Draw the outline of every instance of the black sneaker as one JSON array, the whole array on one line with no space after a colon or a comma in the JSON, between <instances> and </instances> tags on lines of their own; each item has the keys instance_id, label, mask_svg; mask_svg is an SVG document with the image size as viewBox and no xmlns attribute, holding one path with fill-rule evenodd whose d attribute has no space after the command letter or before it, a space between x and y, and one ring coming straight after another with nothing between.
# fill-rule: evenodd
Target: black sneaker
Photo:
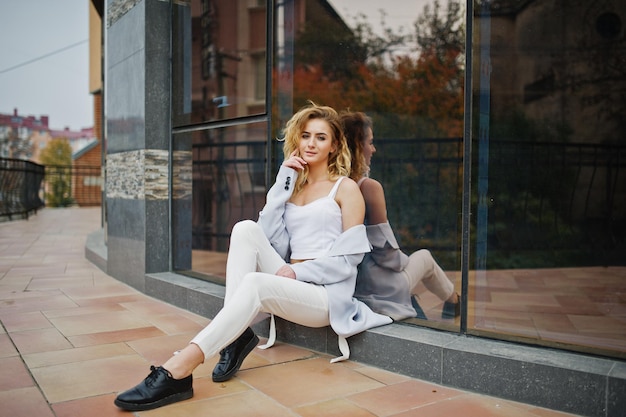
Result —
<instances>
[{"instance_id":1,"label":"black sneaker","mask_svg":"<svg viewBox=\"0 0 626 417\"><path fill-rule=\"evenodd\" d=\"M248 327L237 339L221 351L220 352L220 359L213 370L212 379L215 382L223 382L232 378L239 369L247 355L252 351L259 341L259 339L254 333L251 328Z\"/></svg>"},{"instance_id":2,"label":"black sneaker","mask_svg":"<svg viewBox=\"0 0 626 417\"><path fill-rule=\"evenodd\" d=\"M445 319L454 319L459 316L460 316L460 296L457 295L458 301L457 303L445 302L444 303L442 310L442 318Z\"/></svg>"},{"instance_id":3,"label":"black sneaker","mask_svg":"<svg viewBox=\"0 0 626 417\"><path fill-rule=\"evenodd\" d=\"M162 367L151 366L151 373L140 383L136 386L118 395L114 402L119 408L129 411L140 411L153 409L176 402L185 400L193 397L192 379L192 375L182 379L177 380L172 377L171 373Z\"/></svg>"},{"instance_id":4,"label":"black sneaker","mask_svg":"<svg viewBox=\"0 0 626 417\"><path fill-rule=\"evenodd\" d=\"M416 312L415 318L418 318L424 320L428 320L428 319L423 310L419 304L417 300L417 295L412 295L411 298L412 305L414 309Z\"/></svg>"}]
</instances>

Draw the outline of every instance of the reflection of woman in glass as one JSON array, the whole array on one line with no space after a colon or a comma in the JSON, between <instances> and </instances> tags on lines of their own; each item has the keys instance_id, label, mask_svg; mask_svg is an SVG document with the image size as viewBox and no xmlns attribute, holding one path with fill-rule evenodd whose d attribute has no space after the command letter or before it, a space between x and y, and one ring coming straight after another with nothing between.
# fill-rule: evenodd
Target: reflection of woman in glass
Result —
<instances>
[{"instance_id":1,"label":"reflection of woman in glass","mask_svg":"<svg viewBox=\"0 0 626 417\"><path fill-rule=\"evenodd\" d=\"M341 115L345 135L352 154L352 165L351 178L357 182L365 199L366 209L366 227L368 238L373 248L359 267L355 297L363 301L376 312L387 315L396 320L412 317L427 319L416 299L416 292L419 282L443 301L442 319L452 319L460 315L459 295L454 291L454 286L427 249L422 249L408 256L401 251L388 221L384 191L381 184L368 176L372 156L376 151L373 142L372 120L362 112L345 112Z\"/></svg>"},{"instance_id":2,"label":"reflection of woman in glass","mask_svg":"<svg viewBox=\"0 0 626 417\"><path fill-rule=\"evenodd\" d=\"M213 380L219 382L231 379L259 340L249 326L265 317L270 313L302 325L312 327L331 326L339 336L339 346L343 356L332 361L347 359L350 353L345 338L369 328L390 323L390 318L373 312L363 303L353 298L358 265L369 248L364 223L365 205L357 184L349 178L351 158L341 127L339 115L331 108L312 104L298 111L286 125L284 150L285 160L279 170L275 183L267 194L267 200L257 222L246 220L237 223L232 230L226 270L226 290L224 307L206 327L183 349L159 367L151 367L152 371L144 381L117 397L114 404L126 410L147 410L193 397L192 371L208 358L220 352L220 359L213 372ZM272 346L274 339L273 327L266 347Z\"/></svg>"}]
</instances>

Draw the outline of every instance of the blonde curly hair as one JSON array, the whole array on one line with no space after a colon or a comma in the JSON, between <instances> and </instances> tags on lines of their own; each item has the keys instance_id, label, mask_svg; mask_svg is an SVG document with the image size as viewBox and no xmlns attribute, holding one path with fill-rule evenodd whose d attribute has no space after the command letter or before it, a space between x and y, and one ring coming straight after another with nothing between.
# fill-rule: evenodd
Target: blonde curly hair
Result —
<instances>
[{"instance_id":1,"label":"blonde curly hair","mask_svg":"<svg viewBox=\"0 0 626 417\"><path fill-rule=\"evenodd\" d=\"M291 153L299 148L302 134L306 125L310 120L319 119L326 121L331 129L332 135L332 142L336 150L330 154L328 162L328 170L331 180L335 180L341 176L350 176L351 168L351 154L344 135L341 120L337 111L330 107L318 105L310 100L308 105L302 108L290 118L283 130L284 143L283 147L284 159L290 158ZM308 168L306 165L302 172L300 172L294 186L294 194L299 193L307 180L308 174Z\"/></svg>"}]
</instances>

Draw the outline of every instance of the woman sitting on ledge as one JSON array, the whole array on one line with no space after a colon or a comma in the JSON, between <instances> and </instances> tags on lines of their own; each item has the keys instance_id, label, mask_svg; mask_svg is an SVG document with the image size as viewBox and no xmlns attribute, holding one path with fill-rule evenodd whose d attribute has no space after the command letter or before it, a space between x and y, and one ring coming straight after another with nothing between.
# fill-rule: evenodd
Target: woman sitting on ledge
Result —
<instances>
[{"instance_id":1,"label":"woman sitting on ledge","mask_svg":"<svg viewBox=\"0 0 626 417\"><path fill-rule=\"evenodd\" d=\"M329 326L339 335L339 345L343 356L334 360L348 359L350 353L345 338L370 328L390 323L390 318L373 312L363 303L353 298L358 265L370 249L364 225L365 205L357 184L349 178L351 158L343 133L339 116L333 108L311 104L295 114L285 126L284 160L257 221L245 220L237 223L232 231L226 271L226 289L224 306L211 322L185 348L158 367L151 366L151 373L138 385L118 395L114 404L125 410L148 410L193 397L192 371L207 359L220 352L220 359L213 372L213 381L220 382L232 378L259 340L249 326L271 314L310 328ZM271 334L266 348L274 342Z\"/></svg>"}]
</instances>

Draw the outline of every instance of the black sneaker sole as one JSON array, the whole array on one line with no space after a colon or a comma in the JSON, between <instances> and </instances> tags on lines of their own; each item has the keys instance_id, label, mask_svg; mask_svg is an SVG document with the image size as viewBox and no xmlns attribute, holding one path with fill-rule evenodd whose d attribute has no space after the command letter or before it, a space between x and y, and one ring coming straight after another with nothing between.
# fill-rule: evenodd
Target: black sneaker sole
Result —
<instances>
[{"instance_id":1,"label":"black sneaker sole","mask_svg":"<svg viewBox=\"0 0 626 417\"><path fill-rule=\"evenodd\" d=\"M238 371L242 364L245 359L248 355L254 348L258 344L259 340L258 336L255 335L246 345L236 364L236 366L228 372L222 375L217 375L213 374L212 377L213 382L224 382L231 379Z\"/></svg>"},{"instance_id":2,"label":"black sneaker sole","mask_svg":"<svg viewBox=\"0 0 626 417\"><path fill-rule=\"evenodd\" d=\"M141 404L129 403L115 399L114 403L118 407L124 410L131 411L142 411L149 410L161 407L166 405L185 400L189 399L193 397L193 388L190 390L172 395L151 403L145 403Z\"/></svg>"}]
</instances>

